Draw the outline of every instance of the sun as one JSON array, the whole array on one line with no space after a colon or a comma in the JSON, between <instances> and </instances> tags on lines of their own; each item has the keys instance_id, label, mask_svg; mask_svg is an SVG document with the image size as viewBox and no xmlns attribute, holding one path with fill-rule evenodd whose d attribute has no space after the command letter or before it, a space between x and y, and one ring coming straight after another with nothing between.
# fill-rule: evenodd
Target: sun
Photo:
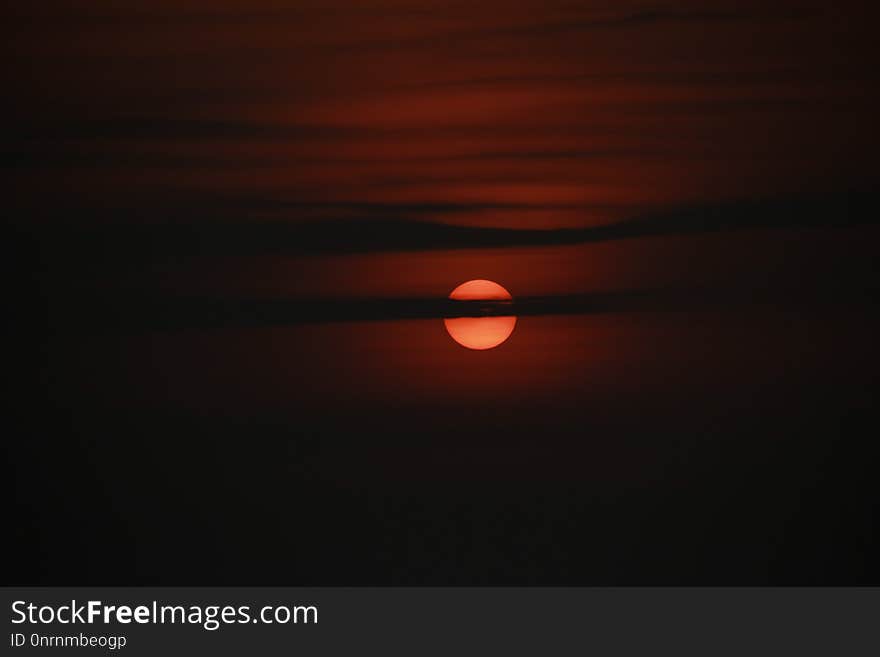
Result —
<instances>
[{"instance_id":1,"label":"sun","mask_svg":"<svg viewBox=\"0 0 880 657\"><path fill-rule=\"evenodd\" d=\"M492 315L486 316L480 315L471 317L444 318L444 324L449 334L459 345L474 350L487 350L497 347L508 339L514 330L517 318L511 315L499 316ZM450 293L449 298L456 301L469 301L508 302L512 301L512 296L506 289L497 283L483 279L474 279L461 284ZM487 309L478 309L478 312L491 312L491 307Z\"/></svg>"}]
</instances>

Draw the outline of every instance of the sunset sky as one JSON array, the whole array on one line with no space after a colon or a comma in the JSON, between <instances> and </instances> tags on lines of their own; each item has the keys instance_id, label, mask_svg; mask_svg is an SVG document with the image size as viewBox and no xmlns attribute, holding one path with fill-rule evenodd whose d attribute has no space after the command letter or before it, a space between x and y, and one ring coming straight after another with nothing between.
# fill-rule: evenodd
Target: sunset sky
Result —
<instances>
[{"instance_id":1,"label":"sunset sky","mask_svg":"<svg viewBox=\"0 0 880 657\"><path fill-rule=\"evenodd\" d=\"M12 140L7 162L13 185L11 221L48 230L56 225L75 230L104 226L169 224L208 234L218 222L234 223L242 230L268 222L342 221L363 223L395 220L512 228L545 228L594 226L695 205L866 190L876 183L877 132L870 127L879 108L873 95L872 34L854 4L735 2L622 3L276 2L159 2L66 2L12 7L4 43L15 65L9 69ZM450 280L424 280L424 272L405 290L375 262L354 260L326 265L303 263L310 290L276 290L301 294L446 293ZM562 284L544 261L530 270L529 294ZM582 266L571 275L593 281Z\"/></svg>"},{"instance_id":2,"label":"sunset sky","mask_svg":"<svg viewBox=\"0 0 880 657\"><path fill-rule=\"evenodd\" d=\"M92 222L122 220L112 210L125 210L127 220L156 221L156 213L175 211L202 219L231 214L238 220L371 216L391 212L413 218L510 227L586 226L626 217L639 210L740 198L852 188L875 180L868 165L878 143L864 123L874 116L871 30L852 3L679 2L675 3L467 2L187 2L56 2L37 7L21 3L7 10L5 49L14 62L7 85L15 124L15 176L29 187L51 181L53 192L47 212L86 207L95 211Z\"/></svg>"},{"instance_id":3,"label":"sunset sky","mask_svg":"<svg viewBox=\"0 0 880 657\"><path fill-rule=\"evenodd\" d=\"M877 365L877 164L876 27L867 2L433 1L83 0L16 4L3 10L6 218L23 264L16 277L27 341L14 360L27 371L18 482L48 453L39 475L52 523L35 523L31 502L20 502L17 530L31 570L71 579L69 565L48 550L79 522L130 547L133 563L91 557L87 569L108 582L163 582L167 572L242 584L278 576L286 583L719 583L880 581L866 555L878 546L868 452L859 424L871 416ZM442 305L456 286L474 278L499 282L523 309L509 341L477 354L454 343L444 331ZM174 534L227 547L199 564L176 557ZM282 497L300 494L323 503L287 525ZM241 504L190 516L204 492ZM102 500L102 512L83 522L74 513L88 499ZM79 538L70 549L89 555L91 545ZM65 498L65 481L80 492Z\"/></svg>"}]
</instances>

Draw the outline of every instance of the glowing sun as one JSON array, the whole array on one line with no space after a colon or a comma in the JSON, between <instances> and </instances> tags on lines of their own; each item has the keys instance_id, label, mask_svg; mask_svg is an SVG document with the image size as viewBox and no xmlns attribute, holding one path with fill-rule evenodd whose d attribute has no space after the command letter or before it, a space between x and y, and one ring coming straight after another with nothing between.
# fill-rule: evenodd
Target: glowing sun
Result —
<instances>
[{"instance_id":1,"label":"glowing sun","mask_svg":"<svg viewBox=\"0 0 880 657\"><path fill-rule=\"evenodd\" d=\"M498 346L507 340L513 331L516 323L516 316L492 316L444 318L444 324L451 337L462 346L475 350L487 350ZM468 301L507 302L512 301L512 297L506 289L493 281L478 279L466 282L458 286L450 293L449 298L458 301ZM490 312L488 308L477 308L477 312Z\"/></svg>"}]
</instances>

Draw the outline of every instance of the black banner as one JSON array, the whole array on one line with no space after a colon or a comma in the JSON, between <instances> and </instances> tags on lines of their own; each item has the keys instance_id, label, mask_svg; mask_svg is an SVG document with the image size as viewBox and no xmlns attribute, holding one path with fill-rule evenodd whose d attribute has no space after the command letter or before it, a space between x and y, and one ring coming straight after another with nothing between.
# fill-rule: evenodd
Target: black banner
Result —
<instances>
[{"instance_id":1,"label":"black banner","mask_svg":"<svg viewBox=\"0 0 880 657\"><path fill-rule=\"evenodd\" d=\"M5 654L90 651L131 655L342 654L415 655L668 654L768 654L877 654L880 647L876 626L880 604L880 589L770 589L506 588L8 588L3 590L6 622Z\"/></svg>"}]
</instances>

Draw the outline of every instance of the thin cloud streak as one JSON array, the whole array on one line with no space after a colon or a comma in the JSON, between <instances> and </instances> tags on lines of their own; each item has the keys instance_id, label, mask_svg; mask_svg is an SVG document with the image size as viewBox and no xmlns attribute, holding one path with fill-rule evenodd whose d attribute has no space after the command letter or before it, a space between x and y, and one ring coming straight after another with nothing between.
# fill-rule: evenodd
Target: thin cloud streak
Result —
<instances>
[{"instance_id":1,"label":"thin cloud streak","mask_svg":"<svg viewBox=\"0 0 880 657\"><path fill-rule=\"evenodd\" d=\"M722 289L647 289L567 295L520 297L511 302L463 301L432 298L323 299L265 299L177 298L138 296L93 299L86 297L70 298L49 308L47 323L34 327L34 331L60 335L81 333L96 334L240 328L347 322L390 321L463 317L581 315L616 313L652 313L769 308L828 313L833 308L850 307L864 313L866 303L880 292L871 282L862 286L841 287L833 285L806 287L729 287Z\"/></svg>"},{"instance_id":2,"label":"thin cloud streak","mask_svg":"<svg viewBox=\"0 0 880 657\"><path fill-rule=\"evenodd\" d=\"M292 217L283 221L180 220L120 227L111 225L67 231L54 225L49 233L33 233L24 237L37 243L44 263L50 266L69 261L136 263L194 257L237 255L241 256L278 255L305 256L334 254L569 245L665 236L692 235L715 232L802 227L837 228L880 223L876 199L865 192L816 198L744 201L679 209L636 216L621 222L585 228L543 229L483 228L429 220L440 215L453 221L455 216L480 212L530 209L555 210L572 206L471 203L440 203L298 202L268 199L243 199L219 202L218 207L243 216L258 213ZM298 222L294 219L303 213L321 214L321 221ZM188 217L199 211L196 206L183 207Z\"/></svg>"}]
</instances>

